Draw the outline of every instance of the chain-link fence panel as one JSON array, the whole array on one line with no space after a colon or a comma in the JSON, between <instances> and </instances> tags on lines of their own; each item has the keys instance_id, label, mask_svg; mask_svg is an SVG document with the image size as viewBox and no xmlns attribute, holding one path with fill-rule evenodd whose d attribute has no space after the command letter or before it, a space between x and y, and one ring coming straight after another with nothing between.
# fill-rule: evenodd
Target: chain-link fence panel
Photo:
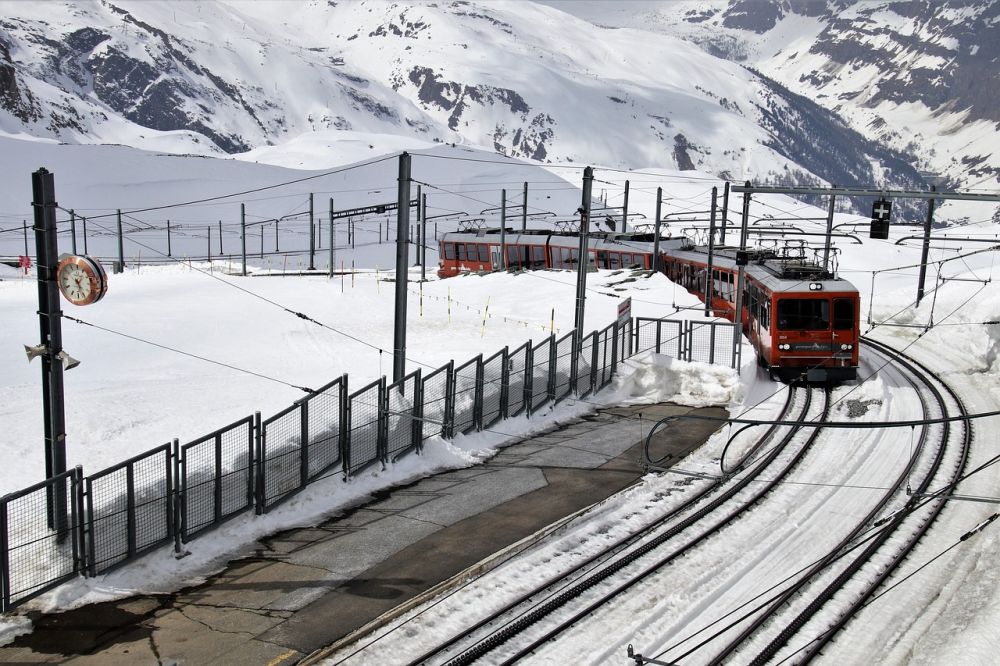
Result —
<instances>
[{"instance_id":1,"label":"chain-link fence panel","mask_svg":"<svg viewBox=\"0 0 1000 666\"><path fill-rule=\"evenodd\" d=\"M481 422L484 429L493 425L503 417L504 382L507 359L507 348L505 348L483 361L482 416Z\"/></svg>"},{"instance_id":2,"label":"chain-link fence panel","mask_svg":"<svg viewBox=\"0 0 1000 666\"><path fill-rule=\"evenodd\" d=\"M554 399L557 404L573 391L572 379L574 355L576 338L575 331L565 335L555 343L554 390Z\"/></svg>"},{"instance_id":3,"label":"chain-link fence panel","mask_svg":"<svg viewBox=\"0 0 1000 666\"><path fill-rule=\"evenodd\" d=\"M348 431L346 457L347 461L346 468L348 475L352 475L372 464L382 461L384 457L383 449L384 443L382 402L385 389L385 380L383 377L349 396L348 403Z\"/></svg>"},{"instance_id":4,"label":"chain-link fence panel","mask_svg":"<svg viewBox=\"0 0 1000 666\"><path fill-rule=\"evenodd\" d=\"M305 484L302 461L303 421L302 404L299 402L285 409L261 423L261 453L260 458L262 487L260 491L260 503L263 510L268 511L300 489Z\"/></svg>"},{"instance_id":5,"label":"chain-link fence panel","mask_svg":"<svg viewBox=\"0 0 1000 666\"><path fill-rule=\"evenodd\" d=\"M594 356L598 334L593 332L584 337L580 347L580 351L577 357L577 380L576 393L581 399L592 393L594 380Z\"/></svg>"},{"instance_id":6,"label":"chain-link fence panel","mask_svg":"<svg viewBox=\"0 0 1000 666\"><path fill-rule=\"evenodd\" d=\"M0 501L0 567L2 599L2 611L6 612L20 604L76 576L82 568L82 479L78 469L73 469L28 488L5 496Z\"/></svg>"},{"instance_id":7,"label":"chain-link fence panel","mask_svg":"<svg viewBox=\"0 0 1000 666\"><path fill-rule=\"evenodd\" d=\"M530 412L533 413L549 402L551 397L550 388L550 383L552 367L551 359L553 340L551 336L532 348L532 360L533 366L532 371Z\"/></svg>"},{"instance_id":8,"label":"chain-link fence panel","mask_svg":"<svg viewBox=\"0 0 1000 666\"><path fill-rule=\"evenodd\" d=\"M420 370L417 370L387 387L386 394L386 458L391 462L416 449L418 438L415 431L415 417L419 417L419 388L421 384Z\"/></svg>"},{"instance_id":9,"label":"chain-link fence panel","mask_svg":"<svg viewBox=\"0 0 1000 666\"><path fill-rule=\"evenodd\" d=\"M92 575L103 573L155 547L172 540L174 527L173 514L173 486L170 444L165 444L141 455L90 476L85 481L87 524L89 535L88 565Z\"/></svg>"},{"instance_id":10,"label":"chain-link fence panel","mask_svg":"<svg viewBox=\"0 0 1000 666\"><path fill-rule=\"evenodd\" d=\"M252 415L182 446L179 470L181 537L185 542L200 533L253 506L254 468L253 464L254 428Z\"/></svg>"},{"instance_id":11,"label":"chain-link fence panel","mask_svg":"<svg viewBox=\"0 0 1000 666\"><path fill-rule=\"evenodd\" d=\"M596 390L600 390L610 382L613 374L614 362L614 325L611 325L597 333L596 383Z\"/></svg>"},{"instance_id":12,"label":"chain-link fence panel","mask_svg":"<svg viewBox=\"0 0 1000 666\"><path fill-rule=\"evenodd\" d=\"M508 366L506 398L507 400L506 413L509 419L522 413L526 406L524 397L526 373L531 370L527 365L527 357L532 343L529 341L508 354L507 368Z\"/></svg>"},{"instance_id":13,"label":"chain-link fence panel","mask_svg":"<svg viewBox=\"0 0 1000 666\"><path fill-rule=\"evenodd\" d=\"M477 417L478 411L481 407L482 371L482 356L480 355L456 368L454 382L454 434L464 434L477 429Z\"/></svg>"},{"instance_id":14,"label":"chain-link fence panel","mask_svg":"<svg viewBox=\"0 0 1000 666\"><path fill-rule=\"evenodd\" d=\"M679 359L685 359L685 346L686 338L683 320L636 318L635 323L637 333L636 336L635 353L640 353L646 351L652 351Z\"/></svg>"},{"instance_id":15,"label":"chain-link fence panel","mask_svg":"<svg viewBox=\"0 0 1000 666\"><path fill-rule=\"evenodd\" d=\"M327 384L305 399L306 409L308 445L306 449L308 479L313 479L321 475L331 468L342 462L342 452L344 436L342 420L346 410L346 374Z\"/></svg>"},{"instance_id":16,"label":"chain-link fence panel","mask_svg":"<svg viewBox=\"0 0 1000 666\"><path fill-rule=\"evenodd\" d=\"M449 424L452 410L450 408L452 395L451 386L453 375L453 362L444 366L423 377L422 382L423 419L421 429L423 441L436 436L448 437Z\"/></svg>"},{"instance_id":17,"label":"chain-link fence panel","mask_svg":"<svg viewBox=\"0 0 1000 666\"><path fill-rule=\"evenodd\" d=\"M617 329L616 358L617 364L632 356L632 320L628 319L620 323Z\"/></svg>"}]
</instances>

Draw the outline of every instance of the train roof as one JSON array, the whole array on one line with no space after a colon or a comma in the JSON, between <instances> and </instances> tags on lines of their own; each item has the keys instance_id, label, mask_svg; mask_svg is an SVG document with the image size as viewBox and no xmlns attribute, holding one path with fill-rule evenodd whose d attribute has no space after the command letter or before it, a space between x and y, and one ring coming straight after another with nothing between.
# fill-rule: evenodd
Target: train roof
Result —
<instances>
[{"instance_id":1,"label":"train roof","mask_svg":"<svg viewBox=\"0 0 1000 666\"><path fill-rule=\"evenodd\" d=\"M578 248L580 240L578 233L548 229L528 229L523 231L508 227L505 232L505 242L509 244L543 244L547 242L550 246ZM648 233L632 233L594 232L589 235L589 249L614 249L647 252L651 249L649 245L653 240L653 235ZM447 232L440 237L442 242L485 242L499 244L501 239L500 227L460 231Z\"/></svg>"},{"instance_id":2,"label":"train roof","mask_svg":"<svg viewBox=\"0 0 1000 666\"><path fill-rule=\"evenodd\" d=\"M746 268L748 274L768 289L775 292L788 291L802 291L804 283L821 283L823 291L858 293L857 288L848 280L838 277L816 264L800 258L781 257L771 250L750 249L749 254L749 262ZM708 255L707 246L695 246L686 239L673 239L660 243L663 251L679 259L691 261L703 264L707 263ZM730 246L713 247L713 266L730 271L736 271L736 253L738 248Z\"/></svg>"}]
</instances>

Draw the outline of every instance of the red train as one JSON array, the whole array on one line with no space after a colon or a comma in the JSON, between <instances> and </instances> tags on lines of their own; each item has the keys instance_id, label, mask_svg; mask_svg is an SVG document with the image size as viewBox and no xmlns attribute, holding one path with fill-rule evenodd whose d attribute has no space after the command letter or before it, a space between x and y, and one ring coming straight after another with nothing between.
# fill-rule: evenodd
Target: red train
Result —
<instances>
[{"instance_id":1,"label":"red train","mask_svg":"<svg viewBox=\"0 0 1000 666\"><path fill-rule=\"evenodd\" d=\"M840 382L856 378L859 359L860 298L857 287L801 257L780 256L773 251L755 250L749 252L741 310L743 331L756 351L758 361L774 379ZM440 277L449 277L464 272L488 272L501 269L501 252L506 251L508 269L576 269L579 262L579 235L551 230L507 231L502 249L499 228L445 233L440 242ZM659 270L704 301L708 300L715 315L735 320L737 272L735 247L720 247L714 252L710 295L707 280L708 249L696 246L686 238L661 239ZM598 233L591 236L588 245L588 260L594 268L653 268L653 235Z\"/></svg>"}]
</instances>

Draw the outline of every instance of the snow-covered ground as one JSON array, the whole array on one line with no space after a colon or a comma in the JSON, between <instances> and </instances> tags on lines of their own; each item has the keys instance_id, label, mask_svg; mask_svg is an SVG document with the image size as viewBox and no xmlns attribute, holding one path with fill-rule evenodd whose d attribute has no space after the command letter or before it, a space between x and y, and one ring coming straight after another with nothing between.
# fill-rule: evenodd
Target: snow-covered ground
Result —
<instances>
[{"instance_id":1,"label":"snow-covered ground","mask_svg":"<svg viewBox=\"0 0 1000 666\"><path fill-rule=\"evenodd\" d=\"M351 253L338 235L337 257L356 262L358 274L332 277L264 275L268 266L252 262L253 276L228 275L229 260L134 267L112 277L108 297L90 308L63 307L67 314L108 330L64 322L64 347L83 363L66 374L68 463L91 473L176 437L185 442L258 409L266 417L303 395L289 385L316 387L345 372L356 387L391 370L393 283L384 281L395 248L373 242ZM937 243L931 252L927 299L914 308L919 247L892 243L913 229L894 230L894 240L871 241L862 226L858 243L837 239L839 272L861 289L866 331L898 346L917 340L910 350L942 368L976 412L1000 405L998 325L1000 298L992 287L994 251L964 256L987 246ZM904 602L876 604L837 646L846 662L935 663L956 659L985 662L993 652L991 625L1000 617L1000 599L992 566L1000 541L991 529L929 566L896 593L907 595ZM553 271L434 280L411 286L408 313L408 367L430 368L572 328L575 274ZM498 435L487 433L429 445L424 456L408 458L387 470L364 474L349 484L326 479L265 518L243 517L189 544L194 555L176 562L166 548L107 576L73 582L31 603L33 607L58 608L140 591L164 591L205 576L266 532L318 519L389 485L449 467L474 464L502 443ZM126 148L4 143L20 181L32 167L48 164L57 175L57 196L63 208L143 208L243 191L316 174L242 162L153 156ZM5 433L5 468L0 490L8 492L41 480L43 469L39 369L26 361L22 345L37 343L36 285L5 266L0 269L0 425ZM529 206L569 217L580 202L578 168L525 167L499 157L441 145L425 152L415 145L414 176L435 193L438 208L473 212L499 205L500 188L519 193L522 181L531 181ZM736 415L783 388L758 372L747 350L738 388L713 369L679 363L633 362L612 391L592 402L685 399L696 404L724 404ZM586 329L602 327L614 318L620 298L631 296L635 316L663 316L697 301L659 275L627 282L628 275L602 271L589 277ZM652 218L656 186L664 187L667 213L704 210L714 181L700 173L659 171L625 174L596 169L611 206L621 201L621 183L631 177L630 209ZM292 186L293 194L334 190L352 205L395 200L396 160L391 159ZM954 503L907 570L924 563L993 510L986 504ZM649 477L646 486L605 506L583 535L609 526L624 530L623 516L675 482L671 477ZM803 540L833 517L855 514L851 492L843 492L817 504L797 527ZM825 212L782 196L755 196L751 217L822 217ZM854 483L835 474L833 436L804 473L811 482ZM548 419L595 408L591 401L577 401L535 418L504 423L503 431L518 434L544 425ZM905 408L907 399L881 378L861 383L855 394ZM998 452L996 429L988 421L978 427L973 466ZM1000 481L988 473L975 476L960 493L1000 495ZM162 251L156 240L126 234L126 255ZM6 211L26 209L31 196L26 184L3 204ZM996 238L998 228L982 224L956 228L952 233ZM681 466L701 470L720 442L714 441ZM0 255L18 254L19 233L0 234ZM872 475L881 452L875 450L851 468ZM747 567L740 581L746 590L763 583L764 574ZM256 375L208 363L148 343L154 343L240 368ZM327 327L301 320L282 308L305 313ZM626 640L634 628L623 624L614 634ZM286 153L273 159L291 165L296 158ZM107 165L107 171L86 169L95 160ZM821 228L821 222L803 220L796 226ZM905 622L896 613L921 608ZM680 592L670 603L682 609L685 596ZM745 538L767 544L760 531ZM700 317L699 310L682 310L680 316ZM975 626L960 639L957 626ZM932 329L893 326L931 323ZM285 195L284 187L267 192L268 197ZM859 219L838 214L837 223Z\"/></svg>"}]
</instances>

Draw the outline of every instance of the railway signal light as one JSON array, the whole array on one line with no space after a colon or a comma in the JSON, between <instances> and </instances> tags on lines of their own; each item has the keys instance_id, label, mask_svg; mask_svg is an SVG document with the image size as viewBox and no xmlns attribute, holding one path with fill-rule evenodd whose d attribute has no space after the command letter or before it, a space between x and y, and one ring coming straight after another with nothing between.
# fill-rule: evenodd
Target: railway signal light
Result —
<instances>
[{"instance_id":1,"label":"railway signal light","mask_svg":"<svg viewBox=\"0 0 1000 666\"><path fill-rule=\"evenodd\" d=\"M875 201L873 205L870 232L870 238L875 239L888 239L889 220L891 215L891 201L882 198Z\"/></svg>"}]
</instances>

